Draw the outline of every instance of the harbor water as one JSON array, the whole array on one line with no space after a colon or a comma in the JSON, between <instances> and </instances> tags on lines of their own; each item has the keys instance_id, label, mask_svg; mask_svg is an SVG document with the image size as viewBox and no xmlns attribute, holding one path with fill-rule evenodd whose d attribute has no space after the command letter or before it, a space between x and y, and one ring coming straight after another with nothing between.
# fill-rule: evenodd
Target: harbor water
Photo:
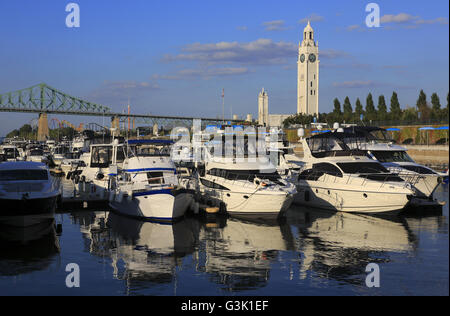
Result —
<instances>
[{"instance_id":1,"label":"harbor water","mask_svg":"<svg viewBox=\"0 0 450 316\"><path fill-rule=\"evenodd\" d=\"M435 194L447 202L441 212L413 214L387 218L317 210L294 205L288 211L283 221L256 221L234 218L186 218L173 225L164 225L125 218L106 210L69 210L55 214L55 222L22 229L4 227L0 228L0 295L115 295L214 296L243 295L247 296L298 295L449 295L449 236L448 185L441 185ZM379 266L380 287L368 287L366 267L374 262ZM79 267L79 287L70 287L67 283L71 263Z\"/></svg>"}]
</instances>

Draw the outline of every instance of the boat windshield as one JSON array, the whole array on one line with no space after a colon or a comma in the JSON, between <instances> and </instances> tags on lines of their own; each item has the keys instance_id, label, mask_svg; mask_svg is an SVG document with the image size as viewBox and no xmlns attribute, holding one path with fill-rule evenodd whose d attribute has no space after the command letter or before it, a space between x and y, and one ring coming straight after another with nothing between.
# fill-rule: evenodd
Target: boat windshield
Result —
<instances>
[{"instance_id":1,"label":"boat windshield","mask_svg":"<svg viewBox=\"0 0 450 316\"><path fill-rule=\"evenodd\" d=\"M17 149L15 148L4 148L4 154L5 154L7 159L13 159L20 156L20 155Z\"/></svg>"},{"instance_id":2,"label":"boat windshield","mask_svg":"<svg viewBox=\"0 0 450 316\"><path fill-rule=\"evenodd\" d=\"M166 146L147 145L144 145L140 146L128 146L128 152L127 156L134 156L132 155L147 157L166 156L170 156L170 147Z\"/></svg>"},{"instance_id":3,"label":"boat windshield","mask_svg":"<svg viewBox=\"0 0 450 316\"><path fill-rule=\"evenodd\" d=\"M390 173L384 166L377 162L352 162L350 163L337 163L343 172L349 174L355 174L362 178L366 178L370 180L385 182L387 181L396 182L404 182L404 180L395 173Z\"/></svg>"},{"instance_id":4,"label":"boat windshield","mask_svg":"<svg viewBox=\"0 0 450 316\"><path fill-rule=\"evenodd\" d=\"M43 150L39 149L35 149L30 151L30 156L42 156L44 154Z\"/></svg>"},{"instance_id":5,"label":"boat windshield","mask_svg":"<svg viewBox=\"0 0 450 316\"><path fill-rule=\"evenodd\" d=\"M1 170L0 173L0 181L16 181L43 180L48 180L48 174L46 170Z\"/></svg>"},{"instance_id":6,"label":"boat windshield","mask_svg":"<svg viewBox=\"0 0 450 316\"><path fill-rule=\"evenodd\" d=\"M412 158L408 155L406 151L371 151L371 153L378 161L382 163L387 162L414 162Z\"/></svg>"},{"instance_id":7,"label":"boat windshield","mask_svg":"<svg viewBox=\"0 0 450 316\"><path fill-rule=\"evenodd\" d=\"M341 169L344 173L351 174L360 174L381 173L389 173L389 171L383 166L380 163L376 162L350 162L348 163L337 163L337 164Z\"/></svg>"},{"instance_id":8,"label":"boat windshield","mask_svg":"<svg viewBox=\"0 0 450 316\"><path fill-rule=\"evenodd\" d=\"M278 184L283 185L280 181L281 177L278 172L272 172L264 173L259 170L230 170L214 168L207 171L207 174L223 178L230 180L246 180L252 183L256 177L262 180L268 180Z\"/></svg>"}]
</instances>

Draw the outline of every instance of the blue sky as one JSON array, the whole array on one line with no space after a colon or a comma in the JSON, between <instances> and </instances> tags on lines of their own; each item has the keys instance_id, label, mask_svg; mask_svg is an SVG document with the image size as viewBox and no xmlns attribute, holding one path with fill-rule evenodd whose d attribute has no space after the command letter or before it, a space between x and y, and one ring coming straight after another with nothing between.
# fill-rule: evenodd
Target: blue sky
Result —
<instances>
[{"instance_id":1,"label":"blue sky","mask_svg":"<svg viewBox=\"0 0 450 316\"><path fill-rule=\"evenodd\" d=\"M358 96L364 102L369 91L377 98L381 93L389 100L393 90L398 93L402 107L414 106L421 88L430 96L437 91L444 106L449 88L449 46L448 1L376 1L380 8L381 27L368 29L365 24L366 15L365 8L370 1L353 0L341 1L242 1L188 0L170 1L143 0L125 1L79 0L81 28L67 28L65 7L70 1L43 0L29 1L22 0L0 1L0 93L21 89L42 82L73 95L111 107L116 111L122 111L130 98L132 112L172 115L186 115L216 117L222 114L221 91L225 88L226 114L232 105L233 113L243 118L248 112L256 116L258 92L264 87L269 92L269 113L295 113L296 106L297 47L308 17L315 32L315 39L319 41L320 77L319 112L330 112L335 96L342 101L348 95L353 106ZM35 115L0 113L0 136L32 120ZM100 120L93 118L67 116L58 118L76 123Z\"/></svg>"}]
</instances>

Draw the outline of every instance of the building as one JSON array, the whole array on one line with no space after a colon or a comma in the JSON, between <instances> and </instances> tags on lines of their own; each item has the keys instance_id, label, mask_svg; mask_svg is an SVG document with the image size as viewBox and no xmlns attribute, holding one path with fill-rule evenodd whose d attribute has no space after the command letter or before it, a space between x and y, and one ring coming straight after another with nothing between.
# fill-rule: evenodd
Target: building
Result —
<instances>
[{"instance_id":1,"label":"building","mask_svg":"<svg viewBox=\"0 0 450 316\"><path fill-rule=\"evenodd\" d=\"M299 44L298 65L298 70L297 87L298 91L297 102L297 112L298 114L302 113L308 115L319 115L319 105L319 57L318 42L314 42L314 31L310 24L309 20L308 23L303 32L303 41Z\"/></svg>"},{"instance_id":2,"label":"building","mask_svg":"<svg viewBox=\"0 0 450 316\"><path fill-rule=\"evenodd\" d=\"M268 126L271 127L283 127L283 123L285 119L286 119L293 115L291 114L269 114L269 122Z\"/></svg>"},{"instance_id":3,"label":"building","mask_svg":"<svg viewBox=\"0 0 450 316\"><path fill-rule=\"evenodd\" d=\"M263 88L261 92L259 93L258 98L258 124L262 125L263 126L268 126L269 122L268 102L268 96L267 92Z\"/></svg>"}]
</instances>

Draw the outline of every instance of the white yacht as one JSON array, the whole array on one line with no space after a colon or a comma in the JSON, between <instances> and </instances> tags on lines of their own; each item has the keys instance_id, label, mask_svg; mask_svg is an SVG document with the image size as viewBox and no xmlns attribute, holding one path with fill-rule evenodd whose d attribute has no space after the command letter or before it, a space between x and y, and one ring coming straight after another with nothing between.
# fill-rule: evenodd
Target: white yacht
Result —
<instances>
[{"instance_id":1,"label":"white yacht","mask_svg":"<svg viewBox=\"0 0 450 316\"><path fill-rule=\"evenodd\" d=\"M110 206L119 214L150 221L169 222L176 220L182 217L191 205L194 193L194 188L189 189L189 183L178 178L176 171L176 167L170 156L170 147L173 143L171 140L129 140L127 143L127 156L124 161L123 166L116 179L115 186L110 193Z\"/></svg>"},{"instance_id":2,"label":"white yacht","mask_svg":"<svg viewBox=\"0 0 450 316\"><path fill-rule=\"evenodd\" d=\"M300 204L327 209L345 212L368 213L397 213L403 209L416 194L417 190L411 183L405 181L396 174L390 173L383 165L366 157L364 153L349 149L340 139L329 134L328 133L301 139L303 145L305 165L302 169L298 178L297 187L298 193L295 197L295 202Z\"/></svg>"},{"instance_id":3,"label":"white yacht","mask_svg":"<svg viewBox=\"0 0 450 316\"><path fill-rule=\"evenodd\" d=\"M275 167L267 156L263 156L252 158L248 154L248 149L247 147L245 157L237 159L225 157L225 150L220 153L216 153L206 149L206 160L204 164L199 167L199 189L203 196L216 205L224 207L229 214L241 216L245 215L274 217L279 215L289 208L293 201L293 197L296 192L295 185L281 178Z\"/></svg>"},{"instance_id":4,"label":"white yacht","mask_svg":"<svg viewBox=\"0 0 450 316\"><path fill-rule=\"evenodd\" d=\"M51 176L48 168L44 163L28 162L5 162L0 165L0 220L15 226L28 226L38 223L43 219L52 218L59 198L61 194L59 181Z\"/></svg>"},{"instance_id":5,"label":"white yacht","mask_svg":"<svg viewBox=\"0 0 450 316\"><path fill-rule=\"evenodd\" d=\"M20 161L24 160L17 147L13 145L7 144L2 146L1 147L0 153L2 153L7 161Z\"/></svg>"},{"instance_id":6,"label":"white yacht","mask_svg":"<svg viewBox=\"0 0 450 316\"><path fill-rule=\"evenodd\" d=\"M58 166L60 166L62 162L65 158L65 154L70 153L70 149L69 146L61 145L56 145L52 150L52 155L54 163Z\"/></svg>"},{"instance_id":7,"label":"white yacht","mask_svg":"<svg viewBox=\"0 0 450 316\"><path fill-rule=\"evenodd\" d=\"M408 154L406 148L393 143L385 129L374 127L370 127L354 126L356 127L345 128L343 133L338 133L334 132L336 136L341 138L350 149L357 149L363 151L373 160L379 162L390 171L394 173L398 173L404 180L409 181L414 178L414 186L421 192L410 203L414 206L441 204L433 198L433 194L437 187L444 181L448 181L448 175L437 172L428 167L416 163Z\"/></svg>"},{"instance_id":8,"label":"white yacht","mask_svg":"<svg viewBox=\"0 0 450 316\"><path fill-rule=\"evenodd\" d=\"M63 158L60 165L63 172L67 173L69 172L77 169L86 166L84 162L81 158L81 152L69 152L64 154Z\"/></svg>"},{"instance_id":9,"label":"white yacht","mask_svg":"<svg viewBox=\"0 0 450 316\"><path fill-rule=\"evenodd\" d=\"M84 183L90 183L91 190L90 195L94 194L98 198L106 201L108 197L107 193L110 188L111 183L111 179L117 175L117 168L121 168L125 157L124 146L117 141L119 140L115 140L109 144L102 144L90 145L90 153L85 153L80 157L82 161L74 168L76 169L67 173L66 177L69 178L74 179L77 184L79 180Z\"/></svg>"},{"instance_id":10,"label":"white yacht","mask_svg":"<svg viewBox=\"0 0 450 316\"><path fill-rule=\"evenodd\" d=\"M44 150L38 147L32 147L26 151L26 159L27 161L36 162L48 163L48 159L44 152Z\"/></svg>"}]
</instances>

